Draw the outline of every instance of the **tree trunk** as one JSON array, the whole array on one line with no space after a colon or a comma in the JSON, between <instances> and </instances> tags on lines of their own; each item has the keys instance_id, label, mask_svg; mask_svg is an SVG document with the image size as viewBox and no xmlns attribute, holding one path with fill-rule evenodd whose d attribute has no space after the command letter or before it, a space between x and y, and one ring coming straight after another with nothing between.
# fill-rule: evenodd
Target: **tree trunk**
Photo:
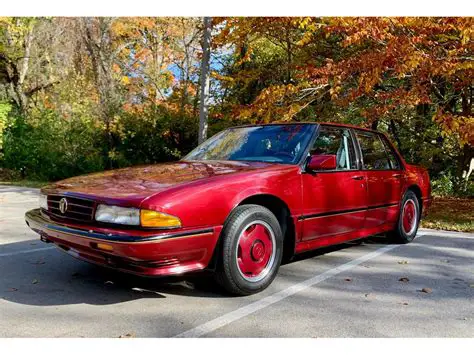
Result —
<instances>
[{"instance_id":1,"label":"tree trunk","mask_svg":"<svg viewBox=\"0 0 474 355\"><path fill-rule=\"evenodd\" d=\"M474 169L474 147L468 143L465 143L462 148L462 151L459 158L458 163L458 174L466 184L469 180L471 175ZM468 92L471 88L466 87L463 91L461 95L461 104L463 116L468 117L471 115L472 109L472 100Z\"/></svg>"},{"instance_id":2,"label":"tree trunk","mask_svg":"<svg viewBox=\"0 0 474 355\"><path fill-rule=\"evenodd\" d=\"M206 140L207 136L208 122L208 114L209 94L210 78L209 76L211 35L212 25L212 18L208 17L204 17L204 30L202 44L202 48L203 52L201 66L201 77L200 100L199 130L198 138L199 144Z\"/></svg>"},{"instance_id":3,"label":"tree trunk","mask_svg":"<svg viewBox=\"0 0 474 355\"><path fill-rule=\"evenodd\" d=\"M392 135L397 143L398 149L403 156L403 150L402 143L399 136L397 127L396 126L394 119L390 119L390 124L389 128L391 132Z\"/></svg>"},{"instance_id":4,"label":"tree trunk","mask_svg":"<svg viewBox=\"0 0 474 355\"><path fill-rule=\"evenodd\" d=\"M462 151L459 157L458 164L458 174L462 179L463 181L468 182L472 173L474 169L474 148L468 144L463 144Z\"/></svg>"},{"instance_id":5,"label":"tree trunk","mask_svg":"<svg viewBox=\"0 0 474 355\"><path fill-rule=\"evenodd\" d=\"M99 100L99 113L105 128L104 133L105 147L103 155L106 168L110 169L114 167L113 160L110 155L115 146L114 138L111 129L113 118L118 109L119 103L119 99L116 92L112 69L116 55L113 48L110 33L110 28L114 20L113 18L104 18L83 18L81 22L83 34L82 38L89 55L91 61L95 84L98 92Z\"/></svg>"},{"instance_id":6,"label":"tree trunk","mask_svg":"<svg viewBox=\"0 0 474 355\"><path fill-rule=\"evenodd\" d=\"M29 70L31 48L33 41L33 27L30 27L23 43L23 48L24 52L22 58L18 60L11 59L6 54L0 53L0 64L2 64L2 72L0 73L6 77L6 90L11 99L19 109L22 114L25 114L28 108L28 101L29 97L27 96L26 89L24 84Z\"/></svg>"},{"instance_id":7,"label":"tree trunk","mask_svg":"<svg viewBox=\"0 0 474 355\"><path fill-rule=\"evenodd\" d=\"M286 40L287 60L287 84L290 84L292 81L292 75L291 71L292 63L292 54L291 50L292 50L291 46L290 35L290 28L287 27L286 30Z\"/></svg>"}]
</instances>

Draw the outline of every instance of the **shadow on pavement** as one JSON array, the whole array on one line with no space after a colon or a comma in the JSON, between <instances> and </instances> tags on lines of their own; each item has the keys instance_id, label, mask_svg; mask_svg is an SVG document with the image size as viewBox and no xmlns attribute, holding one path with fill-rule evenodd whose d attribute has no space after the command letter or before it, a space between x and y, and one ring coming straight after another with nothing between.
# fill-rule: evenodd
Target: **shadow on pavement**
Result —
<instances>
[{"instance_id":1,"label":"shadow on pavement","mask_svg":"<svg viewBox=\"0 0 474 355\"><path fill-rule=\"evenodd\" d=\"M143 298L150 298L163 299L168 294L202 298L231 298L236 296L229 295L213 281L211 272L203 272L174 277L150 278L123 273L77 260L55 248L29 253L0 257L0 268L2 272L0 279L0 297L8 301L23 304L45 306L83 303L97 305L105 305L125 302ZM7 254L27 250L52 247L52 244L45 244L37 240L29 240L21 242L0 245L0 254ZM325 248L299 255L286 264L297 263L304 260L315 258L331 252L344 249L361 243L355 242ZM379 238L366 240L370 243L381 243L384 239Z\"/></svg>"},{"instance_id":2,"label":"shadow on pavement","mask_svg":"<svg viewBox=\"0 0 474 355\"><path fill-rule=\"evenodd\" d=\"M114 271L77 260L55 248L29 253L25 253L0 257L0 297L7 301L22 304L41 306L76 304L106 305L126 302L143 298L164 299L170 294L196 298L233 298L214 283L209 273L204 272L177 277L157 278L146 278ZM453 261L443 265L443 271L438 267L431 269L412 269L412 260L406 269L414 280L424 279L427 284L434 284L444 271L450 274L445 277L455 274L455 268L472 262L472 256L461 252L471 246L460 242L455 247L449 238L436 238L436 243L413 243L408 250L395 249L391 254L401 258L416 252L415 263L428 265L435 264L439 266L444 259ZM379 245L389 244L386 238L380 237L372 237L365 240L333 246L299 255L285 265L294 265L309 259L317 263L318 257L332 252L345 249L358 244ZM0 254L6 254L48 247L52 244L44 244L35 239L21 242L0 245ZM398 278L405 275L399 271L403 267L395 263L386 266L382 262L377 268L369 269L371 277L385 277L392 273L393 280L398 285ZM291 284L295 281L285 280L285 272L281 272L280 279ZM465 297L465 290L461 295ZM357 272L353 269L352 274Z\"/></svg>"}]
</instances>

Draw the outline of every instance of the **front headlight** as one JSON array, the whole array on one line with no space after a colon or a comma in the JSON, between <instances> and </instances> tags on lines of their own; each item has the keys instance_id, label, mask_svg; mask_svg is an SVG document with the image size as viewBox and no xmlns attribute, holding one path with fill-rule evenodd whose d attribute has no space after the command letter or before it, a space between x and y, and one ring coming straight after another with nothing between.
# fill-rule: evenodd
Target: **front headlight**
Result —
<instances>
[{"instance_id":1,"label":"front headlight","mask_svg":"<svg viewBox=\"0 0 474 355\"><path fill-rule=\"evenodd\" d=\"M139 226L155 228L174 228L181 227L181 220L177 217L160 212L151 210L141 210L137 208L130 208L99 204L96 210L95 217L95 221L118 224Z\"/></svg>"},{"instance_id":2,"label":"front headlight","mask_svg":"<svg viewBox=\"0 0 474 355\"><path fill-rule=\"evenodd\" d=\"M43 209L48 210L47 195L41 194L39 196L39 207Z\"/></svg>"},{"instance_id":3,"label":"front headlight","mask_svg":"<svg viewBox=\"0 0 474 355\"><path fill-rule=\"evenodd\" d=\"M95 218L96 221L119 224L128 225L140 225L140 210L136 208L128 208L116 206L112 206L100 204L96 209Z\"/></svg>"}]
</instances>

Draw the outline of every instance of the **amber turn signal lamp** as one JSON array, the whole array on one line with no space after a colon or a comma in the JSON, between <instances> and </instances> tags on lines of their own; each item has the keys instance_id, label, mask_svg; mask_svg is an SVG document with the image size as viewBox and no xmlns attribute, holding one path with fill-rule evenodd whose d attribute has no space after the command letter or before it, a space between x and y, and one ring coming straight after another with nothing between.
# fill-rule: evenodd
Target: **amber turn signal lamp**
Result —
<instances>
[{"instance_id":1,"label":"amber turn signal lamp","mask_svg":"<svg viewBox=\"0 0 474 355\"><path fill-rule=\"evenodd\" d=\"M110 245L101 243L97 243L96 246L97 249L99 249L107 251L113 251L113 247Z\"/></svg>"},{"instance_id":2,"label":"amber turn signal lamp","mask_svg":"<svg viewBox=\"0 0 474 355\"><path fill-rule=\"evenodd\" d=\"M141 226L145 227L166 228L174 228L181 227L181 222L179 218L171 215L166 214L161 212L149 210L140 210L140 218Z\"/></svg>"}]
</instances>

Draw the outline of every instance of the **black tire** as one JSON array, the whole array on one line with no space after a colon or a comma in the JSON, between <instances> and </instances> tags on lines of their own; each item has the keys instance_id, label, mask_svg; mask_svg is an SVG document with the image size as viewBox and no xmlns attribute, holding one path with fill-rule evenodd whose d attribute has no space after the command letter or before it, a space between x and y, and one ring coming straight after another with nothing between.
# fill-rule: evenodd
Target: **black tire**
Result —
<instances>
[{"instance_id":1,"label":"black tire","mask_svg":"<svg viewBox=\"0 0 474 355\"><path fill-rule=\"evenodd\" d=\"M419 226L420 218L420 208L418 199L414 192L409 189L405 194L403 198L400 206L399 217L397 222L396 227L389 235L394 242L404 244L411 242L415 237ZM404 213L406 212L405 207L409 204L413 204L415 215L412 219L412 223L409 223L410 227L404 226Z\"/></svg>"},{"instance_id":2,"label":"black tire","mask_svg":"<svg viewBox=\"0 0 474 355\"><path fill-rule=\"evenodd\" d=\"M269 286L277 274L281 262L283 251L283 237L280 225L274 214L269 210L263 206L250 204L239 206L235 209L228 218L221 233L222 242L215 276L216 280L224 289L233 294L238 295L248 295L260 292ZM247 279L239 267L238 260L238 250L241 251L239 244L240 235L244 233L246 229L252 228L253 224L258 225L264 225L267 235L271 236L271 255L268 260L264 269L259 276L252 280Z\"/></svg>"}]
</instances>

